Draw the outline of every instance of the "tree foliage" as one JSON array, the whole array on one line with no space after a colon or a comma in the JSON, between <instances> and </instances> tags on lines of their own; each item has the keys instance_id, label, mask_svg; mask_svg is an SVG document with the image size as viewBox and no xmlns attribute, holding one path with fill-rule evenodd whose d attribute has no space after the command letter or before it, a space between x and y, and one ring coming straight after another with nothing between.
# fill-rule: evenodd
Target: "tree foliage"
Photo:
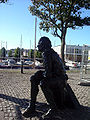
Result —
<instances>
[{"instance_id":1,"label":"tree foliage","mask_svg":"<svg viewBox=\"0 0 90 120\"><path fill-rule=\"evenodd\" d=\"M42 53L37 50L35 52L35 57L38 58L42 58ZM32 58L34 58L34 50L32 49L28 52L28 56Z\"/></svg>"},{"instance_id":2,"label":"tree foliage","mask_svg":"<svg viewBox=\"0 0 90 120\"><path fill-rule=\"evenodd\" d=\"M40 20L40 29L45 30L43 31L49 32L51 30L53 35L59 37L61 40L61 56L64 63L64 53L65 39L68 27L69 28L76 29L78 27L83 27L85 25L90 25L90 17L88 16L82 18L81 16L82 14L82 10L83 8L87 10L90 9L90 1L88 0L32 0L32 6L31 4L29 8L30 14L31 12L33 16L34 15L40 18L41 22Z\"/></svg>"},{"instance_id":3,"label":"tree foliage","mask_svg":"<svg viewBox=\"0 0 90 120\"><path fill-rule=\"evenodd\" d=\"M9 0L0 0L0 3L4 3L8 1Z\"/></svg>"},{"instance_id":4,"label":"tree foliage","mask_svg":"<svg viewBox=\"0 0 90 120\"><path fill-rule=\"evenodd\" d=\"M37 50L35 54L36 58L42 58L42 53Z\"/></svg>"},{"instance_id":5,"label":"tree foliage","mask_svg":"<svg viewBox=\"0 0 90 120\"><path fill-rule=\"evenodd\" d=\"M16 50L15 48L15 53L14 57L19 58L20 58L20 48L18 46Z\"/></svg>"},{"instance_id":6,"label":"tree foliage","mask_svg":"<svg viewBox=\"0 0 90 120\"><path fill-rule=\"evenodd\" d=\"M6 57L6 49L3 47L1 50L1 57Z\"/></svg>"},{"instance_id":7,"label":"tree foliage","mask_svg":"<svg viewBox=\"0 0 90 120\"><path fill-rule=\"evenodd\" d=\"M34 50L32 48L30 51L30 57L33 58L34 58Z\"/></svg>"},{"instance_id":8,"label":"tree foliage","mask_svg":"<svg viewBox=\"0 0 90 120\"><path fill-rule=\"evenodd\" d=\"M12 51L11 49L8 53L8 57L12 57Z\"/></svg>"}]
</instances>

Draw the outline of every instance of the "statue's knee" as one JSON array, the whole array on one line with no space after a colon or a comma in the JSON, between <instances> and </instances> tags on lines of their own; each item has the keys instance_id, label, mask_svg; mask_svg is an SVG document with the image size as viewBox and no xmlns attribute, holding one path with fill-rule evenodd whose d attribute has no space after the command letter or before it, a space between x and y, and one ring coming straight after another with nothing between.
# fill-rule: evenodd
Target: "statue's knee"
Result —
<instances>
[{"instance_id":1,"label":"statue's knee","mask_svg":"<svg viewBox=\"0 0 90 120\"><path fill-rule=\"evenodd\" d=\"M40 86L42 90L46 89L47 87L47 85L45 81L40 81Z\"/></svg>"},{"instance_id":2,"label":"statue's knee","mask_svg":"<svg viewBox=\"0 0 90 120\"><path fill-rule=\"evenodd\" d=\"M40 82L40 86L42 89L43 85L42 81L40 81Z\"/></svg>"},{"instance_id":3,"label":"statue's knee","mask_svg":"<svg viewBox=\"0 0 90 120\"><path fill-rule=\"evenodd\" d=\"M30 80L31 82L35 80L35 76L33 74L30 78Z\"/></svg>"}]
</instances>

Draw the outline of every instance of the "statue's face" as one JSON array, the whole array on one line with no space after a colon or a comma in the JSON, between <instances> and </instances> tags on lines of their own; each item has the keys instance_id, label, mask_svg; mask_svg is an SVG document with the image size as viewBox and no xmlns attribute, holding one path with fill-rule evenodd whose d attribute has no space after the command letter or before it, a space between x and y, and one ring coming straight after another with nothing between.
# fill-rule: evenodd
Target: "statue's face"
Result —
<instances>
[{"instance_id":1,"label":"statue's face","mask_svg":"<svg viewBox=\"0 0 90 120\"><path fill-rule=\"evenodd\" d=\"M39 51L42 52L43 52L43 46L42 41L40 41L38 42L38 46L37 46Z\"/></svg>"},{"instance_id":2,"label":"statue's face","mask_svg":"<svg viewBox=\"0 0 90 120\"><path fill-rule=\"evenodd\" d=\"M40 39L38 43L38 47L37 45L39 51L42 52L43 52L47 49L51 48L51 43L49 39L50 38L44 37L40 38Z\"/></svg>"}]
</instances>

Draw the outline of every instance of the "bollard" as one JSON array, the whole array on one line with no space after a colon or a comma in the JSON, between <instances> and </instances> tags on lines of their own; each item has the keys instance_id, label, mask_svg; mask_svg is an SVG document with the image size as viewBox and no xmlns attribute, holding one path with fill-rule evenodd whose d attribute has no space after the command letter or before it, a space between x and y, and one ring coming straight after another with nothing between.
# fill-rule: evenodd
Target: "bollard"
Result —
<instances>
[{"instance_id":1,"label":"bollard","mask_svg":"<svg viewBox=\"0 0 90 120\"><path fill-rule=\"evenodd\" d=\"M21 73L23 73L23 60L21 60Z\"/></svg>"}]
</instances>

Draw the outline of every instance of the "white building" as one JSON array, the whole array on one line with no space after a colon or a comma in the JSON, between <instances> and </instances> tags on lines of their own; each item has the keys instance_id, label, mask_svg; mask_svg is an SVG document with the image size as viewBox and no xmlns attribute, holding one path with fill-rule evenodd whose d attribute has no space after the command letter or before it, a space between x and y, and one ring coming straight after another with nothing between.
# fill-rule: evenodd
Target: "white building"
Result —
<instances>
[{"instance_id":1,"label":"white building","mask_svg":"<svg viewBox=\"0 0 90 120\"><path fill-rule=\"evenodd\" d=\"M23 56L28 56L29 49L28 51L28 49L24 49L23 52Z\"/></svg>"},{"instance_id":2,"label":"white building","mask_svg":"<svg viewBox=\"0 0 90 120\"><path fill-rule=\"evenodd\" d=\"M68 60L80 62L82 61L82 60L83 46L75 45L65 45L64 56L65 54L65 61L67 59ZM61 45L57 46L53 47L53 48L61 57ZM90 49L90 47L89 49L87 45L85 49L85 51L84 49L86 59L88 59L88 52Z\"/></svg>"},{"instance_id":3,"label":"white building","mask_svg":"<svg viewBox=\"0 0 90 120\"><path fill-rule=\"evenodd\" d=\"M90 60L90 49L88 52L88 60Z\"/></svg>"}]
</instances>

